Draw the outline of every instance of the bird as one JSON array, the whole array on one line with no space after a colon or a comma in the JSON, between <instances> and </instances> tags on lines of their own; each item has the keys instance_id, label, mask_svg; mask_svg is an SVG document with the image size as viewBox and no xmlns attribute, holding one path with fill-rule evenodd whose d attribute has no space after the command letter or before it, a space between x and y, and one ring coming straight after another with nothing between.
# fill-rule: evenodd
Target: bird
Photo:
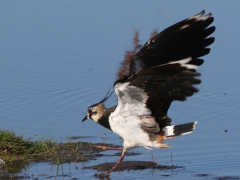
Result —
<instances>
[{"instance_id":1,"label":"bird","mask_svg":"<svg viewBox=\"0 0 240 180\"><path fill-rule=\"evenodd\" d=\"M198 78L202 75L196 69L203 64L204 60L199 58L208 54L211 50L208 46L215 41L215 37L209 37L215 30L215 26L208 27L215 21L211 13L205 14L204 10L197 14L181 21L165 29L147 41L144 45L132 58L129 69L129 73L116 80L113 86L114 90L110 93L109 91L102 100L88 107L87 114L82 121L90 119L122 137L124 141L123 143L122 154L119 160L104 176L108 176L121 164L127 151L133 148L142 146L148 149L155 148L161 149L170 147L164 140L191 133L194 130L197 123L196 121L177 125L172 125L172 120L168 115L168 111L173 101L185 101L186 99L199 91L197 87L202 81ZM114 91L117 97L117 105L109 108L105 107L104 103Z\"/></svg>"}]
</instances>

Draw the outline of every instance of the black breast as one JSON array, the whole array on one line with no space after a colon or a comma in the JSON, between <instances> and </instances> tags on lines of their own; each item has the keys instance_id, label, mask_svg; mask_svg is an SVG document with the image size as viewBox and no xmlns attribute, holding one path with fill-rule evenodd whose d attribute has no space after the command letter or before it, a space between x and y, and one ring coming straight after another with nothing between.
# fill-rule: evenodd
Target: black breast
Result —
<instances>
[{"instance_id":1,"label":"black breast","mask_svg":"<svg viewBox=\"0 0 240 180\"><path fill-rule=\"evenodd\" d=\"M99 120L98 123L105 127L106 128L110 130L111 130L111 128L109 122L109 117L112 112L115 111L115 110L117 106L117 105L110 108L107 108L104 112L102 116Z\"/></svg>"}]
</instances>

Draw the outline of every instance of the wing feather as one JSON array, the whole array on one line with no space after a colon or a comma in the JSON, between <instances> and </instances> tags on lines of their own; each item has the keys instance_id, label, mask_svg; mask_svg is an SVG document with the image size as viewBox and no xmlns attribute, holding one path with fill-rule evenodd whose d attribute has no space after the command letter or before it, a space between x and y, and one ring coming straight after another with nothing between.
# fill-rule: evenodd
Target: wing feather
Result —
<instances>
[{"instance_id":1,"label":"wing feather","mask_svg":"<svg viewBox=\"0 0 240 180\"><path fill-rule=\"evenodd\" d=\"M198 67L196 65L188 64L191 60L191 57L178 61L145 69L131 75L125 76L115 82L114 86L118 99L118 104L116 109L114 112L115 116L121 115L122 119L126 119L130 116L134 116L141 119L141 125L144 129L148 131L155 132L159 131L159 127L162 119L169 123L170 121L166 116L162 107L164 103L176 100L180 100L181 101L186 100L187 97L191 96L199 90L193 85L201 83L201 81L195 77L201 74L192 70Z\"/></svg>"},{"instance_id":2,"label":"wing feather","mask_svg":"<svg viewBox=\"0 0 240 180\"><path fill-rule=\"evenodd\" d=\"M148 40L145 44L133 57L131 61L130 66L129 74L136 73L137 71L155 66L168 63L172 61L176 61L184 58L190 56L192 57L192 61L188 63L194 64L199 66L205 61L199 57L201 57L208 54L210 51L209 45L213 43L215 39L214 37L209 37L215 30L215 26L209 27L214 20L211 13L204 15L205 11L203 11L191 17L181 21L167 28ZM165 103L163 108L166 115L171 103L171 101Z\"/></svg>"},{"instance_id":3,"label":"wing feather","mask_svg":"<svg viewBox=\"0 0 240 180\"><path fill-rule=\"evenodd\" d=\"M206 48L216 40L212 37L208 38L215 30L214 26L207 28L214 20L210 13L204 16L205 11L203 11L198 14L177 23L167 28L155 36L149 39L141 49L136 53L131 62L130 67L130 74L135 73L140 70L143 69L167 63L171 61L176 61L182 59L186 57L191 56L194 64L201 65L203 62L203 60L198 58L205 55L210 52L210 48Z\"/></svg>"}]
</instances>

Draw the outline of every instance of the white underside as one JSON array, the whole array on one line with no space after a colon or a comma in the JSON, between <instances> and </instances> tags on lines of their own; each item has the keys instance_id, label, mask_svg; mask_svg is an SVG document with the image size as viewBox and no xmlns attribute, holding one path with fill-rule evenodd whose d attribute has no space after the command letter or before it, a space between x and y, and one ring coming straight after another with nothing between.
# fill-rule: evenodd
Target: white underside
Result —
<instances>
[{"instance_id":1,"label":"white underside","mask_svg":"<svg viewBox=\"0 0 240 180\"><path fill-rule=\"evenodd\" d=\"M122 83L124 84L118 83L120 84L115 85L115 91L118 97L118 105L115 111L110 115L109 120L110 126L113 131L124 139L124 147L128 149L139 146L143 146L147 148L156 147L155 143L149 140L149 136L146 131L141 128L142 119L141 121L140 116L147 116L151 115L151 111L145 107L145 103L148 98L147 94L142 89L129 85L129 83ZM130 96L133 94L134 98Z\"/></svg>"},{"instance_id":2,"label":"white underside","mask_svg":"<svg viewBox=\"0 0 240 180\"><path fill-rule=\"evenodd\" d=\"M157 144L149 139L149 135L140 127L141 120L137 118L139 117L133 116L129 116L126 118L125 119L121 116L120 115L114 116L114 112L110 117L110 121L109 121L111 128L113 131L124 139L124 148L130 149L138 146L142 146L148 149L152 147L156 147L159 148L159 144Z\"/></svg>"}]
</instances>

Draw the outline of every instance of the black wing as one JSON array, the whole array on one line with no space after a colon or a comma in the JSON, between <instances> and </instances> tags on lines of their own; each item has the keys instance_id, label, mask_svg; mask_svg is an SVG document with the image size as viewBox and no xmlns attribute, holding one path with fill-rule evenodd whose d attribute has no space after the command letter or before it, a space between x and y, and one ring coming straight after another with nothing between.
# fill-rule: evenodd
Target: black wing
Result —
<instances>
[{"instance_id":1,"label":"black wing","mask_svg":"<svg viewBox=\"0 0 240 180\"><path fill-rule=\"evenodd\" d=\"M207 28L215 19L211 17L211 13L204 16L205 11L203 11L198 14L175 24L169 27L147 41L143 47L136 53L131 62L130 66L130 70L129 75L143 69L167 63L172 61L176 61L191 56L193 60L189 63L200 65L203 63L203 60L198 58L207 54L210 52L210 48L206 47L214 42L214 37L206 38L210 35L215 31L215 26Z\"/></svg>"},{"instance_id":2,"label":"black wing","mask_svg":"<svg viewBox=\"0 0 240 180\"><path fill-rule=\"evenodd\" d=\"M129 74L135 73L140 70L174 61L180 60L190 56L192 57L191 64L200 65L203 63L203 60L198 58L205 55L210 52L210 48L206 48L215 41L214 37L206 38L210 35L215 31L215 26L207 28L215 19L211 17L211 13L204 16L205 11L203 11L198 14L175 24L169 27L147 41L143 47L136 53L131 62L130 66L130 70ZM167 114L168 109L171 104L171 101L166 101L163 107L164 112Z\"/></svg>"}]
</instances>

